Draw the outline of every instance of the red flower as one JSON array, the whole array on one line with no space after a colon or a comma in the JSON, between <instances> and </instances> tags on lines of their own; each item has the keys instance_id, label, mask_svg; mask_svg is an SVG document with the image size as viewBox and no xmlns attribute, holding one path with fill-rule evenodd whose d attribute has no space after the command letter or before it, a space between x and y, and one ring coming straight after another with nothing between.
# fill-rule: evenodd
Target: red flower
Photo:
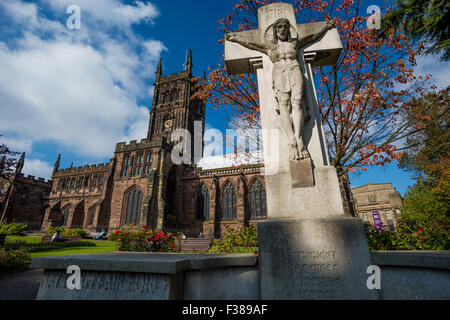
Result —
<instances>
[{"instance_id":1,"label":"red flower","mask_svg":"<svg viewBox=\"0 0 450 320\"><path fill-rule=\"evenodd\" d=\"M420 238L423 243L424 241L424 239L422 235Z\"/></svg>"},{"instance_id":2,"label":"red flower","mask_svg":"<svg viewBox=\"0 0 450 320\"><path fill-rule=\"evenodd\" d=\"M124 235L126 238L128 235L128 233L125 232Z\"/></svg>"},{"instance_id":3,"label":"red flower","mask_svg":"<svg viewBox=\"0 0 450 320\"><path fill-rule=\"evenodd\" d=\"M418 230L423 231L423 227L422 227Z\"/></svg>"},{"instance_id":4,"label":"red flower","mask_svg":"<svg viewBox=\"0 0 450 320\"><path fill-rule=\"evenodd\" d=\"M147 226L145 225L143 225L143 229L147 229Z\"/></svg>"},{"instance_id":5,"label":"red flower","mask_svg":"<svg viewBox=\"0 0 450 320\"><path fill-rule=\"evenodd\" d=\"M174 249L176 247L175 243L172 243L172 245L171 245Z\"/></svg>"},{"instance_id":6,"label":"red flower","mask_svg":"<svg viewBox=\"0 0 450 320\"><path fill-rule=\"evenodd\" d=\"M158 234L154 236L155 241L158 241L159 239L159 234Z\"/></svg>"},{"instance_id":7,"label":"red flower","mask_svg":"<svg viewBox=\"0 0 450 320\"><path fill-rule=\"evenodd\" d=\"M114 234L118 234L120 232L118 228L114 233Z\"/></svg>"}]
</instances>

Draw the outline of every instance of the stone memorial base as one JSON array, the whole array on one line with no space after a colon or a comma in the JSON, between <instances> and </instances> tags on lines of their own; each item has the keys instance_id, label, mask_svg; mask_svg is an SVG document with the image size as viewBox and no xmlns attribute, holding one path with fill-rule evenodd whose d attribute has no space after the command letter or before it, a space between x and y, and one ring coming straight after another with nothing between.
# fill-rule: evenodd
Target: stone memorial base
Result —
<instances>
[{"instance_id":1,"label":"stone memorial base","mask_svg":"<svg viewBox=\"0 0 450 320\"><path fill-rule=\"evenodd\" d=\"M258 299L258 280L257 257L252 254L210 254L206 255L198 254L130 253L119 252L113 253L36 258L32 260L31 268L40 268L45 269L37 297L38 300L184 300L224 299L228 300L239 299ZM65 272L70 265L77 265L80 269L80 289L68 289L67 280L72 275Z\"/></svg>"},{"instance_id":2,"label":"stone memorial base","mask_svg":"<svg viewBox=\"0 0 450 320\"><path fill-rule=\"evenodd\" d=\"M361 242L361 225L352 218L291 221L269 221L260 223L259 231L265 239L261 239L259 258L252 254L189 254L125 253L113 253L37 258L33 258L32 267L45 270L41 282L37 299L42 300L169 300L173 299L196 300L318 299L322 300L337 299L377 299L378 295L380 299L450 299L450 251L425 252L376 252L367 257L368 249ZM369 262L381 268L381 288L377 290L367 290L366 280L370 275L365 273ZM80 269L80 289L68 289L66 282L70 275L65 272L70 265L77 265ZM287 240L283 240L282 232L287 232ZM306 232L302 237L299 233L300 229ZM342 235L343 241L333 237ZM313 232L319 232L321 236L315 236Z\"/></svg>"},{"instance_id":3,"label":"stone memorial base","mask_svg":"<svg viewBox=\"0 0 450 320\"><path fill-rule=\"evenodd\" d=\"M301 161L296 161L295 169L287 170L280 169L276 174L271 175L269 174L265 175L265 180L267 188L267 209L270 220L274 219L295 218L301 213L302 218L308 219L323 218L334 216L338 217L343 216L344 212L343 207L339 184L335 168L331 166L325 166L311 167L311 163L309 159ZM299 187L299 184L308 184L312 181L314 182L313 186L307 187Z\"/></svg>"},{"instance_id":4,"label":"stone memorial base","mask_svg":"<svg viewBox=\"0 0 450 320\"><path fill-rule=\"evenodd\" d=\"M366 240L362 221L357 218L335 218L305 219L286 218L263 221L258 224L258 233L260 284L261 300L302 300L379 299L376 290L369 290L366 285L368 276L367 269L372 263Z\"/></svg>"}]
</instances>

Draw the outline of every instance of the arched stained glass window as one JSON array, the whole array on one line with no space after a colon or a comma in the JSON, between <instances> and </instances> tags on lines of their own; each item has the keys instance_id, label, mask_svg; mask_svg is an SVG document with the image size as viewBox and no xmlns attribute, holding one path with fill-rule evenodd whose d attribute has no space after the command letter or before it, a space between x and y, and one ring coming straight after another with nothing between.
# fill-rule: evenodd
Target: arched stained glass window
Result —
<instances>
[{"instance_id":1,"label":"arched stained glass window","mask_svg":"<svg viewBox=\"0 0 450 320\"><path fill-rule=\"evenodd\" d=\"M139 224L140 222L140 216L142 200L143 196L142 192L136 189L130 192L129 192L127 196L126 195L127 202L126 211L125 224L133 223Z\"/></svg>"},{"instance_id":2,"label":"arched stained glass window","mask_svg":"<svg viewBox=\"0 0 450 320\"><path fill-rule=\"evenodd\" d=\"M202 184L201 188L198 190L197 199L197 219L202 221L207 220L209 219L210 203L209 191L206 185Z\"/></svg>"},{"instance_id":3,"label":"arched stained glass window","mask_svg":"<svg viewBox=\"0 0 450 320\"><path fill-rule=\"evenodd\" d=\"M228 182L225 187L223 191L222 206L222 218L225 220L231 220L236 218L236 194L235 189L232 183Z\"/></svg>"},{"instance_id":4,"label":"arched stained glass window","mask_svg":"<svg viewBox=\"0 0 450 320\"><path fill-rule=\"evenodd\" d=\"M265 218L267 215L266 204L266 195L264 187L260 181L256 179L252 186L250 192L250 197L251 217L252 219L256 219Z\"/></svg>"}]
</instances>

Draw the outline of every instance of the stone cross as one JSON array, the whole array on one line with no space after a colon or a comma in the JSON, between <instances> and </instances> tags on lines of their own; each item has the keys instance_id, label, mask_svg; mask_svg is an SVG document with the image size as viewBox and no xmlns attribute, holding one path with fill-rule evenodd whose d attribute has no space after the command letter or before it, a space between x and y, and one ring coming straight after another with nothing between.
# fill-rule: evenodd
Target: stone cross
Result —
<instances>
[{"instance_id":1,"label":"stone cross","mask_svg":"<svg viewBox=\"0 0 450 320\"><path fill-rule=\"evenodd\" d=\"M335 64L339 56L342 46L337 29L328 22L297 24L292 5L284 3L277 3L261 7L258 11L258 29L228 34L225 39L225 63L229 74L257 73L258 86L263 134L264 160L269 218L283 217L343 215L343 210L337 177L334 167L330 166L314 84L311 66L328 65ZM296 139L300 134L299 144L304 144L304 150L299 150L299 154L292 156L292 133L300 120L294 117L293 110L290 118L294 128L290 133L279 109L283 108L282 99L291 100L291 109L295 109L294 89L296 81L300 83L301 108L308 113L308 117L303 117L300 132L296 132ZM290 40L297 37L297 51L287 47L294 41L288 41L273 46L274 39L284 36L283 31L279 34L276 28L280 20L284 20L285 30L289 29ZM299 80L296 75L288 74L292 64L299 65L303 78ZM291 55L291 60L286 59L279 64L279 59ZM292 58L292 54L296 55L298 63ZM311 203L317 209L312 211ZM291 96L284 94L291 91Z\"/></svg>"}]
</instances>

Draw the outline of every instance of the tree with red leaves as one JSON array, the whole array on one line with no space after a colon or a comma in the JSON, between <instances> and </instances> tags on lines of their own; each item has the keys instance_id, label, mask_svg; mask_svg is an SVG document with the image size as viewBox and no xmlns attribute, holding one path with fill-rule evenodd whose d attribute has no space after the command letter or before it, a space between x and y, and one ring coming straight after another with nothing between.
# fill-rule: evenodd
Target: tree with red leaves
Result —
<instances>
[{"instance_id":1,"label":"tree with red leaves","mask_svg":"<svg viewBox=\"0 0 450 320\"><path fill-rule=\"evenodd\" d=\"M404 143L407 137L419 130L415 124L424 114L415 118L406 116L412 106L412 101L423 96L432 87L427 87L429 77L414 76L413 68L416 64L415 57L423 51L423 44L411 41L403 32L396 30L371 30L367 28L367 19L366 8L357 0L296 0L292 2L298 23L303 23L333 20L337 26L343 46L339 61L333 66L315 67L317 95L326 136L330 160L340 176L349 171L365 170L368 165L383 165L400 158L401 154L397 149L398 145ZM228 75L222 58L196 93L193 98L200 98L211 103L213 108L230 110L236 124L257 129L260 125L260 115L256 75ZM258 28L257 17L257 9L273 2L269 0L239 0L232 12L219 22L219 32L226 33Z\"/></svg>"}]
</instances>

